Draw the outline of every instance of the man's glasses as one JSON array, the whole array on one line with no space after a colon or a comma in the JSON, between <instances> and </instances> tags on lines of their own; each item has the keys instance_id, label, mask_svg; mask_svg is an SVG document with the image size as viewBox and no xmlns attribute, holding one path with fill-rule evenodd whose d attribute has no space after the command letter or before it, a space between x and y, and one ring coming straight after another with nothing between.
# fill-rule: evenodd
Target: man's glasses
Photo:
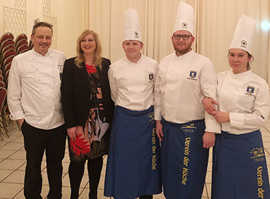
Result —
<instances>
[{"instance_id":1,"label":"man's glasses","mask_svg":"<svg viewBox=\"0 0 270 199\"><path fill-rule=\"evenodd\" d=\"M184 34L174 34L173 37L175 40L181 40L179 39L185 40L190 39L188 38L192 37L192 35Z\"/></svg>"}]
</instances>

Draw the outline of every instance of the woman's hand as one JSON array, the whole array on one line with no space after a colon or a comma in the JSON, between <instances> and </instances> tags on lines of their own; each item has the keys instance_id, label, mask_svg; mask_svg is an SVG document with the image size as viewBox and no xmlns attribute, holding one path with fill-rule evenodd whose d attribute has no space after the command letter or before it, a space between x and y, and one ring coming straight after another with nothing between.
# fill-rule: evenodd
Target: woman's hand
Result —
<instances>
[{"instance_id":1,"label":"woman's hand","mask_svg":"<svg viewBox=\"0 0 270 199\"><path fill-rule=\"evenodd\" d=\"M84 135L85 135L84 128L81 126L77 126L76 131L77 132L75 132L77 136Z\"/></svg>"},{"instance_id":2,"label":"woman's hand","mask_svg":"<svg viewBox=\"0 0 270 199\"><path fill-rule=\"evenodd\" d=\"M76 136L76 134L77 126L73 127L67 129L67 133L70 139L75 140Z\"/></svg>"}]
</instances>

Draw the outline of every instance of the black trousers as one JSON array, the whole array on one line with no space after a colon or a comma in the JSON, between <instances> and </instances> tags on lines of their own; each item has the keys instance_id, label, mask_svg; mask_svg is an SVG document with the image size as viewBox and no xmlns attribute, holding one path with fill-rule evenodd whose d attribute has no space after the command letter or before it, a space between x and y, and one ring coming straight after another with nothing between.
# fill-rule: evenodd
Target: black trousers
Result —
<instances>
[{"instance_id":1,"label":"black trousers","mask_svg":"<svg viewBox=\"0 0 270 199\"><path fill-rule=\"evenodd\" d=\"M90 188L89 195L89 199L97 199L97 194L98 186L100 179L101 172L103 163L103 158L101 155L100 157L92 159L83 159L80 161L71 160L69 167L69 173L71 189L71 195L70 199L77 199L79 195L79 190L82 179L84 172L84 168L86 160L87 160L89 183Z\"/></svg>"},{"instance_id":2,"label":"black trousers","mask_svg":"<svg viewBox=\"0 0 270 199\"><path fill-rule=\"evenodd\" d=\"M62 199L62 161L64 157L65 152L66 134L64 126L49 130L44 130L36 128L24 121L22 125L22 131L24 138L24 145L26 152L26 160L27 160L25 172L24 187L24 194L27 199L42 199L41 194L42 185L41 164L44 152L46 153L46 158L47 172L49 184L49 192L47 198L50 199Z\"/></svg>"}]
</instances>

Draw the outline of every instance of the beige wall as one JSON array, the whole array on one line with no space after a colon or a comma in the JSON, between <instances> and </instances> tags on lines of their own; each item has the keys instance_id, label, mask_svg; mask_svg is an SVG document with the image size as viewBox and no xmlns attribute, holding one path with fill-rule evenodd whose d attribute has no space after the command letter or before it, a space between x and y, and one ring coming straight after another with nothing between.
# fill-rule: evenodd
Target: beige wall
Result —
<instances>
[{"instance_id":1,"label":"beige wall","mask_svg":"<svg viewBox=\"0 0 270 199\"><path fill-rule=\"evenodd\" d=\"M58 48L64 51L66 55L66 57L70 57L75 55L76 53L76 42L78 37L81 33L82 31L88 27L88 0L57 0L57 3L55 8L57 8L58 9L54 12L57 14L58 18Z\"/></svg>"},{"instance_id":2,"label":"beige wall","mask_svg":"<svg viewBox=\"0 0 270 199\"><path fill-rule=\"evenodd\" d=\"M7 31L11 32L16 35L16 28L21 22L15 21L10 22L15 24L11 29L5 29L4 24L6 20L4 14L3 9L6 8L14 9L14 12L22 10L25 12L26 18L26 22L24 27L24 31L19 31L26 33L30 39L32 27L35 19L39 18L41 20L51 20L55 23L54 26L55 32L54 39L52 47L56 48L65 52L66 57L70 57L75 55L76 43L77 38L82 31L88 27L88 8L89 10L88 0L0 0L0 35ZM21 8L16 5L21 2L25 2L26 8ZM44 12L44 1L49 7L48 12Z\"/></svg>"},{"instance_id":3,"label":"beige wall","mask_svg":"<svg viewBox=\"0 0 270 199\"><path fill-rule=\"evenodd\" d=\"M240 16L243 14L253 17L257 22L257 29L255 37L254 55L255 60L251 67L258 74L264 78L270 83L270 43L269 32L263 32L260 27L260 22L265 19L270 20L270 0L265 0L182 0L192 5L195 11L196 25L196 40L194 46L194 50L210 58L215 65L216 71L220 72L229 69L227 58L227 50L232 38L234 30ZM171 38L172 30L175 22L176 10L179 0L89 0L89 24L90 28L98 32L101 38L102 44L104 51L103 55L114 61L123 56L123 51L121 47L121 43L123 36L123 14L126 9L131 7L137 9L139 16L143 35L144 47L144 54L158 60L158 61L173 51L170 36Z\"/></svg>"},{"instance_id":4,"label":"beige wall","mask_svg":"<svg viewBox=\"0 0 270 199\"><path fill-rule=\"evenodd\" d=\"M24 10L26 16L23 32L30 36L32 27L34 20L38 18L42 20L50 19L55 22L55 40L52 46L65 52L66 57L70 57L76 55L76 42L77 38L82 31L88 27L99 33L102 42L103 50L103 55L114 61L120 58L123 54L121 43L123 36L123 14L124 10L130 7L137 9L140 17L145 47L143 53L159 61L163 57L173 51L170 39L171 33L175 20L176 7L179 0L92 0L0 0L0 35L6 31L4 25L5 19L4 12L4 8L12 8L17 9L16 5L21 2L25 2L26 6ZM245 14L252 16L258 21L258 27L256 36L255 61L252 66L254 71L270 82L270 44L269 33L262 33L259 27L259 22L264 19L270 20L270 0L237 0L237 4L234 0L223 1L217 0L183 0L193 5L196 11L197 25L197 39L193 49L209 57L213 61L217 71L222 71L228 69L226 57L226 50L230 42L235 26L240 15ZM50 5L49 13L44 13L44 2Z\"/></svg>"}]
</instances>

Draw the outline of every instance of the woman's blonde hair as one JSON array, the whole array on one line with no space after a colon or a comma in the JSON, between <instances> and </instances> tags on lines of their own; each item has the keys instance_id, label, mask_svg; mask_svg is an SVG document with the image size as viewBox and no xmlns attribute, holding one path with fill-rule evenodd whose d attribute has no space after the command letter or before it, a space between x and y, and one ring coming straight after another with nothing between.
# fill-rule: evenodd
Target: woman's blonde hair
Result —
<instances>
[{"instance_id":1,"label":"woman's blonde hair","mask_svg":"<svg viewBox=\"0 0 270 199\"><path fill-rule=\"evenodd\" d=\"M93 36L94 40L96 43L96 48L94 54L94 65L96 66L103 67L101 66L102 60L101 53L102 49L101 48L101 44L99 39L97 33L91 30L86 30L84 31L83 31L77 40L77 55L75 59L75 63L77 67L82 67L81 65L84 61L84 57L83 52L81 48L81 42L87 35L91 34Z\"/></svg>"}]
</instances>

